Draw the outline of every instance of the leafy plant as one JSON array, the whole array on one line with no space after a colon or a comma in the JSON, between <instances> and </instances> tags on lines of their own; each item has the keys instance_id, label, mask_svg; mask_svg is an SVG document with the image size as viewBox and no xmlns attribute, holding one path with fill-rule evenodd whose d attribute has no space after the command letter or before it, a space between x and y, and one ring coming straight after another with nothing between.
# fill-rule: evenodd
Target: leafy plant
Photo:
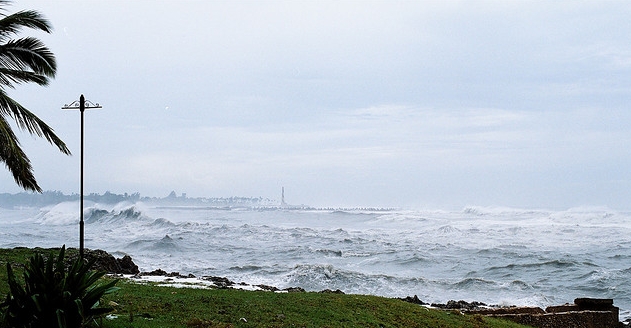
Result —
<instances>
[{"instance_id":1,"label":"leafy plant","mask_svg":"<svg viewBox=\"0 0 631 328\"><path fill-rule=\"evenodd\" d=\"M29 259L24 268L24 285L19 284L11 267L7 262L7 270L8 282L10 290L4 302L0 304L0 308L4 309L3 325L10 327L82 327L92 322L96 323L95 318L111 311L113 309L99 306L102 296L112 293L120 288L114 287L118 280L113 280L103 284L96 284L99 279L104 276L106 272L94 271L90 270L95 261L86 264L81 258L76 259L68 269L64 264L65 244L55 259L52 252L46 261L41 254L36 254Z\"/></svg>"}]
</instances>

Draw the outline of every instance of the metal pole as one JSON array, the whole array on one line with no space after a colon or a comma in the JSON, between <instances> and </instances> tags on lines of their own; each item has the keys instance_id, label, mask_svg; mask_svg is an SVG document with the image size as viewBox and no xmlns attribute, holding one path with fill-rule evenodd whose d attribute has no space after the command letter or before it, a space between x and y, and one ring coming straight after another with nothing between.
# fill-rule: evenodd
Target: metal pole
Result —
<instances>
[{"instance_id":1,"label":"metal pole","mask_svg":"<svg viewBox=\"0 0 631 328\"><path fill-rule=\"evenodd\" d=\"M85 103L85 99L82 94L80 97L81 135L81 144L80 175L80 257L82 261L84 257L84 119Z\"/></svg>"},{"instance_id":2,"label":"metal pole","mask_svg":"<svg viewBox=\"0 0 631 328\"><path fill-rule=\"evenodd\" d=\"M64 105L61 109L68 110L74 110L79 109L81 114L81 144L80 167L80 245L79 250L80 254L80 258L83 259L84 253L84 113L85 109L92 109L103 108L97 103L93 103L84 99L83 93L80 97L79 101L74 101L69 105Z\"/></svg>"}]
</instances>

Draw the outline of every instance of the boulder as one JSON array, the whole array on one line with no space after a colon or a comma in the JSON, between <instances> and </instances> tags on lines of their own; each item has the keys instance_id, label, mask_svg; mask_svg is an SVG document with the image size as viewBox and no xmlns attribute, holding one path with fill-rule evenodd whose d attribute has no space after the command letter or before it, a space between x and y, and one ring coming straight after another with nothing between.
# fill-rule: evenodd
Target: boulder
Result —
<instances>
[{"instance_id":1,"label":"boulder","mask_svg":"<svg viewBox=\"0 0 631 328\"><path fill-rule=\"evenodd\" d=\"M322 293L337 294L345 294L344 292L339 289L334 290L328 289L326 289L321 291L318 293Z\"/></svg>"},{"instance_id":2,"label":"boulder","mask_svg":"<svg viewBox=\"0 0 631 328\"><path fill-rule=\"evenodd\" d=\"M428 304L419 299L417 295L414 295L414 297L408 296L404 298L399 298L399 299L404 301L407 302L420 305L426 305Z\"/></svg>"},{"instance_id":3,"label":"boulder","mask_svg":"<svg viewBox=\"0 0 631 328\"><path fill-rule=\"evenodd\" d=\"M142 272L141 275L144 276L167 276L168 274L167 272L161 269L157 269L149 272Z\"/></svg>"},{"instance_id":4,"label":"boulder","mask_svg":"<svg viewBox=\"0 0 631 328\"><path fill-rule=\"evenodd\" d=\"M130 256L126 255L121 259L118 259L104 250L98 250L84 249L84 259L89 262L94 260L94 264L91 269L93 270L102 271L112 274L135 274L139 273L138 266L133 261ZM68 249L66 256L66 260L68 265L73 261L79 257L79 252L75 249Z\"/></svg>"},{"instance_id":5,"label":"boulder","mask_svg":"<svg viewBox=\"0 0 631 328\"><path fill-rule=\"evenodd\" d=\"M486 306L486 304L479 302L474 301L469 303L463 300L457 301L451 300L444 304L432 303L431 306L440 309L455 310L472 311Z\"/></svg>"},{"instance_id":6,"label":"boulder","mask_svg":"<svg viewBox=\"0 0 631 328\"><path fill-rule=\"evenodd\" d=\"M132 259L129 255L125 255L122 259L117 259L117 261L120 267L121 271L120 273L125 274L137 274L140 272L138 266L134 263Z\"/></svg>"}]
</instances>

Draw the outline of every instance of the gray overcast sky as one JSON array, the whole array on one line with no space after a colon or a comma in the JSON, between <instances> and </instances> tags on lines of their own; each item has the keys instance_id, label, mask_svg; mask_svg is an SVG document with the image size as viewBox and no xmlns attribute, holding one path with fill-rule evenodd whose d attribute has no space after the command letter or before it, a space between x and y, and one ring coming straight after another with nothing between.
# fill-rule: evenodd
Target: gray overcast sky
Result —
<instances>
[{"instance_id":1,"label":"gray overcast sky","mask_svg":"<svg viewBox=\"0 0 631 328\"><path fill-rule=\"evenodd\" d=\"M172 190L192 196L259 196L278 199L283 185L288 203L321 206L385 206L459 208L470 205L560 209L579 206L605 206L621 210L631 209L631 110L631 1L326 1L48 1L27 0L14 2L10 10L35 9L44 14L56 28L51 36L30 31L23 33L40 37L57 54L59 74L49 87L21 86L9 93L56 129L75 154L68 158L43 141L20 133L21 140L32 160L38 180L43 189L79 192L79 113L59 109L83 94L104 109L86 112L86 192L138 192L147 196L165 196ZM6 192L19 192L6 169L0 176Z\"/></svg>"}]
</instances>

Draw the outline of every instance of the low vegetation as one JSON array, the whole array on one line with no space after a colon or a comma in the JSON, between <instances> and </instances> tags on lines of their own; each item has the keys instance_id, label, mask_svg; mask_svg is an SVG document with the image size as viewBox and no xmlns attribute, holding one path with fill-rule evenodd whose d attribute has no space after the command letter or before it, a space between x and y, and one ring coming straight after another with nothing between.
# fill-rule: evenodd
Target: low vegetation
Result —
<instances>
[{"instance_id":1,"label":"low vegetation","mask_svg":"<svg viewBox=\"0 0 631 328\"><path fill-rule=\"evenodd\" d=\"M101 303L115 309L106 317L99 318L94 324L106 327L448 327L478 327L482 328L525 327L515 323L478 316L463 315L459 313L433 310L414 304L395 299L364 295L303 292L297 293L277 293L261 291L247 291L228 289L213 289L177 288L152 284L139 284L132 281L120 280L116 286L120 288L117 292L104 296ZM8 261L18 272L22 266L13 263L25 263L27 258L33 254L33 249L0 249L0 265L5 268ZM0 270L0 295L5 295L8 291L6 270ZM98 284L107 284L114 279L105 277ZM51 251L39 249L34 251L47 252Z\"/></svg>"},{"instance_id":2,"label":"low vegetation","mask_svg":"<svg viewBox=\"0 0 631 328\"><path fill-rule=\"evenodd\" d=\"M51 251L46 261L41 253L36 253L31 256L24 266L21 275L16 275L10 263L6 263L6 273L9 290L4 300L0 305L2 312L2 324L11 327L83 327L93 322L104 314L114 309L100 306L100 302L104 295L110 294L118 290L115 286L118 280L100 280L106 273L90 270L94 262L86 263L78 258L71 262L67 268L65 261L65 247L62 247L56 255Z\"/></svg>"}]
</instances>

